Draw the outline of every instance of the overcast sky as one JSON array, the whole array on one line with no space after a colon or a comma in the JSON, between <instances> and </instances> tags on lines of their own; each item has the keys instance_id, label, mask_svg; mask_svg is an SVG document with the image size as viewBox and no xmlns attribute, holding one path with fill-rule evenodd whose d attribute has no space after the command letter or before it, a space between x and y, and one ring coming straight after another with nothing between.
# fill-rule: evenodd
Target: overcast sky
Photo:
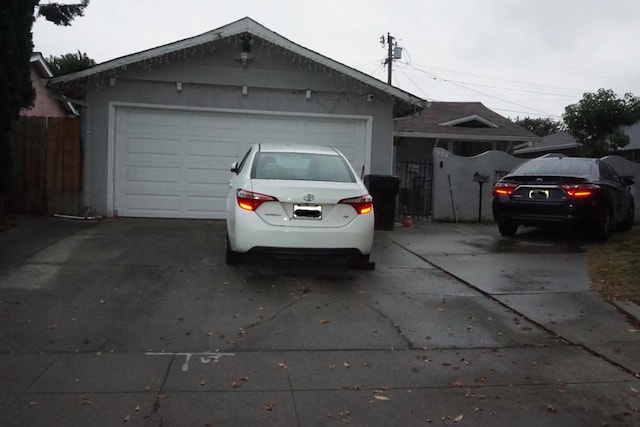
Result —
<instances>
[{"instance_id":1,"label":"overcast sky","mask_svg":"<svg viewBox=\"0 0 640 427\"><path fill-rule=\"evenodd\" d=\"M42 19L37 19L33 29L34 50L49 56L81 51L99 63L213 30L247 16L273 31L300 45L386 82L387 74L383 61L387 50L380 45L380 36L390 33L404 50L402 59L394 63L393 84L419 97L434 101L478 101L506 117L551 117L558 120L567 106L580 100L584 92L594 92L601 88L612 89L621 96L628 91L640 97L640 1L629 0L294 0L91 0L84 17L77 18L70 27L58 27Z\"/></svg>"}]
</instances>

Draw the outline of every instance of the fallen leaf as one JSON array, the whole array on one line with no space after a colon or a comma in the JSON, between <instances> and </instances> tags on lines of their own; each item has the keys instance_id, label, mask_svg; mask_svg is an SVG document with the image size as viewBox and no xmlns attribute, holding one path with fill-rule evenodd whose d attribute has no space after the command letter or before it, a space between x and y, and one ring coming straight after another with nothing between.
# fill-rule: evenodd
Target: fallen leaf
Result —
<instances>
[{"instance_id":1,"label":"fallen leaf","mask_svg":"<svg viewBox=\"0 0 640 427\"><path fill-rule=\"evenodd\" d=\"M445 312L448 310L441 308L436 309L440 312Z\"/></svg>"},{"instance_id":2,"label":"fallen leaf","mask_svg":"<svg viewBox=\"0 0 640 427\"><path fill-rule=\"evenodd\" d=\"M249 381L249 378L245 376L246 377L242 377L241 376L240 381L247 382Z\"/></svg>"},{"instance_id":3,"label":"fallen leaf","mask_svg":"<svg viewBox=\"0 0 640 427\"><path fill-rule=\"evenodd\" d=\"M637 394L640 393L640 390L636 389L632 387L630 389L632 392Z\"/></svg>"},{"instance_id":4,"label":"fallen leaf","mask_svg":"<svg viewBox=\"0 0 640 427\"><path fill-rule=\"evenodd\" d=\"M200 383L201 386L203 386L207 383L206 382L205 380L201 380Z\"/></svg>"},{"instance_id":5,"label":"fallen leaf","mask_svg":"<svg viewBox=\"0 0 640 427\"><path fill-rule=\"evenodd\" d=\"M285 362L280 362L282 363L278 363L278 367L283 368L288 368L288 364Z\"/></svg>"},{"instance_id":6,"label":"fallen leaf","mask_svg":"<svg viewBox=\"0 0 640 427\"><path fill-rule=\"evenodd\" d=\"M325 324L331 323L330 322L330 320L326 320L327 319L323 320L320 320L320 323Z\"/></svg>"},{"instance_id":7,"label":"fallen leaf","mask_svg":"<svg viewBox=\"0 0 640 427\"><path fill-rule=\"evenodd\" d=\"M101 305L102 304L106 304L105 300L101 299L100 300Z\"/></svg>"},{"instance_id":8,"label":"fallen leaf","mask_svg":"<svg viewBox=\"0 0 640 427\"><path fill-rule=\"evenodd\" d=\"M135 409L136 412L139 412L141 409L140 405L137 405Z\"/></svg>"},{"instance_id":9,"label":"fallen leaf","mask_svg":"<svg viewBox=\"0 0 640 427\"><path fill-rule=\"evenodd\" d=\"M552 413L556 413L558 411L556 407L552 405L548 404L547 405L547 411L551 412Z\"/></svg>"},{"instance_id":10,"label":"fallen leaf","mask_svg":"<svg viewBox=\"0 0 640 427\"><path fill-rule=\"evenodd\" d=\"M350 368L350 366L347 362L343 362L345 363L343 364L345 368Z\"/></svg>"},{"instance_id":11,"label":"fallen leaf","mask_svg":"<svg viewBox=\"0 0 640 427\"><path fill-rule=\"evenodd\" d=\"M272 411L278 406L274 403L269 403L263 406L264 409L270 411Z\"/></svg>"},{"instance_id":12,"label":"fallen leaf","mask_svg":"<svg viewBox=\"0 0 640 427\"><path fill-rule=\"evenodd\" d=\"M390 398L386 396L378 395L374 395L375 400L386 401L390 400Z\"/></svg>"},{"instance_id":13,"label":"fallen leaf","mask_svg":"<svg viewBox=\"0 0 640 427\"><path fill-rule=\"evenodd\" d=\"M464 416L461 414L459 415L454 418L454 422L459 422L463 420Z\"/></svg>"},{"instance_id":14,"label":"fallen leaf","mask_svg":"<svg viewBox=\"0 0 640 427\"><path fill-rule=\"evenodd\" d=\"M128 414L123 418L123 422L129 422L130 418L130 414Z\"/></svg>"},{"instance_id":15,"label":"fallen leaf","mask_svg":"<svg viewBox=\"0 0 640 427\"><path fill-rule=\"evenodd\" d=\"M238 382L234 381L232 383L232 388L239 388L240 386L240 384Z\"/></svg>"}]
</instances>

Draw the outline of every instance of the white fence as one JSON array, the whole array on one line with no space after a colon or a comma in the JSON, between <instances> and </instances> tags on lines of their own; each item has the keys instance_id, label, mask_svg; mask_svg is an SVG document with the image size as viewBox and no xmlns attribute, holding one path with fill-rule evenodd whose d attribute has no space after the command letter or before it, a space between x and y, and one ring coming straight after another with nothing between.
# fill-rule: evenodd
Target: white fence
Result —
<instances>
[{"instance_id":1,"label":"white fence","mask_svg":"<svg viewBox=\"0 0 640 427\"><path fill-rule=\"evenodd\" d=\"M442 148L435 148L433 152L433 220L441 221L493 221L491 204L492 200L492 189L495 182L519 164L527 160L515 157L501 151L489 151L473 157L464 157L455 155ZM635 182L631 189L632 194L637 195L635 202L636 223L640 218L640 211L638 197L640 197L640 163L632 162L618 156L608 156L603 159L615 169L620 175L633 178Z\"/></svg>"}]
</instances>

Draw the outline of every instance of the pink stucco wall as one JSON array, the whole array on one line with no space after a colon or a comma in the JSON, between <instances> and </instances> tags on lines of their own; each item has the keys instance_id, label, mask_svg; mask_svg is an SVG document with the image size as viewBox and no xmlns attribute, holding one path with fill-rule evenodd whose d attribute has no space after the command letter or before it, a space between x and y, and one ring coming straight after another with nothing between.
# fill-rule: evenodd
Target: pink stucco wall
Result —
<instances>
[{"instance_id":1,"label":"pink stucco wall","mask_svg":"<svg viewBox=\"0 0 640 427\"><path fill-rule=\"evenodd\" d=\"M52 117L65 117L69 115L57 100L52 99L42 79L32 66L31 71L31 76L32 84L36 92L36 99L32 108L21 111L20 115L25 116Z\"/></svg>"}]
</instances>

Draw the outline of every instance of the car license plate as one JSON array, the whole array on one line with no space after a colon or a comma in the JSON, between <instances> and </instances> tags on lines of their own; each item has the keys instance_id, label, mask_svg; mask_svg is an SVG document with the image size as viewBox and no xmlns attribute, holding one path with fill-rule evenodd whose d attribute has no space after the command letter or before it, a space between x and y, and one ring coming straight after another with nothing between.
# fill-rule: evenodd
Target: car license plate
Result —
<instances>
[{"instance_id":1,"label":"car license plate","mask_svg":"<svg viewBox=\"0 0 640 427\"><path fill-rule=\"evenodd\" d=\"M293 212L293 219L314 220L322 220L322 205L294 205Z\"/></svg>"},{"instance_id":2,"label":"car license plate","mask_svg":"<svg viewBox=\"0 0 640 427\"><path fill-rule=\"evenodd\" d=\"M537 190L531 190L529 193L529 198L532 199L548 199L549 197L549 190L535 189Z\"/></svg>"}]
</instances>

